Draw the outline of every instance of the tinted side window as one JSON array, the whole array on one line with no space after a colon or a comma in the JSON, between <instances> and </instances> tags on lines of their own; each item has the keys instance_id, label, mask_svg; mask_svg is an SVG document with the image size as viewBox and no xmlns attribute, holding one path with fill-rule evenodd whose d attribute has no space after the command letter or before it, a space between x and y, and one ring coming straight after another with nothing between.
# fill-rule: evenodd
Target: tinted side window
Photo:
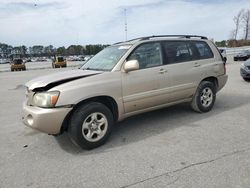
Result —
<instances>
[{"instance_id":1,"label":"tinted side window","mask_svg":"<svg viewBox=\"0 0 250 188\"><path fill-rule=\"evenodd\" d=\"M129 60L138 60L139 64L139 68L142 69L162 65L161 47L159 43L146 43L148 44L143 44L141 45L132 52L128 59Z\"/></svg>"},{"instance_id":2,"label":"tinted side window","mask_svg":"<svg viewBox=\"0 0 250 188\"><path fill-rule=\"evenodd\" d=\"M196 47L199 53L199 57L200 59L204 59L213 58L214 56L211 49L210 48L207 44L207 43L200 41L195 41L194 44Z\"/></svg>"},{"instance_id":3,"label":"tinted side window","mask_svg":"<svg viewBox=\"0 0 250 188\"><path fill-rule=\"evenodd\" d=\"M196 56L195 51L192 46L189 42L179 41L165 41L164 44L164 49L165 53L168 63L173 64L171 63L176 63L188 61L194 60Z\"/></svg>"}]
</instances>

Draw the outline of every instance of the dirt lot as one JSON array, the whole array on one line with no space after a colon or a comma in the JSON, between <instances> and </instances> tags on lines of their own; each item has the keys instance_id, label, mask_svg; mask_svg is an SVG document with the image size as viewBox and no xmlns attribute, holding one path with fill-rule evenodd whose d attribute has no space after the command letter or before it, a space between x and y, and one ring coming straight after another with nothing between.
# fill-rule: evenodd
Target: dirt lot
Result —
<instances>
[{"instance_id":1,"label":"dirt lot","mask_svg":"<svg viewBox=\"0 0 250 188\"><path fill-rule=\"evenodd\" d=\"M21 121L21 107L26 94L23 84L34 77L62 70L63 69L52 69L30 70L23 72L0 72L0 102L1 106L0 111L0 188L11 187L96 187L173 187L194 188L192 187L223 188L234 187L249 188L250 182L250 84L242 80L239 73L240 63L237 63L228 63L227 68L229 79L227 85L217 96L217 100L213 110L205 114L199 114L191 111L188 104L184 104L148 113L130 118L118 124L107 144L101 147L91 151L82 150L71 143L67 134L57 137L50 136L33 130L23 125Z\"/></svg>"}]
</instances>

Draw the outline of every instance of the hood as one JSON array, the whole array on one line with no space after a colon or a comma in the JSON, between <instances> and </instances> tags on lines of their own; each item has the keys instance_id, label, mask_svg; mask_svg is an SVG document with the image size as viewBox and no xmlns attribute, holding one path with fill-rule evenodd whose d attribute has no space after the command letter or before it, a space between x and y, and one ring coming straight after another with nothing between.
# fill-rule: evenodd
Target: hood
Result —
<instances>
[{"instance_id":1,"label":"hood","mask_svg":"<svg viewBox=\"0 0 250 188\"><path fill-rule=\"evenodd\" d=\"M245 62L244 63L245 66L250 66L250 59L249 59Z\"/></svg>"},{"instance_id":2,"label":"hood","mask_svg":"<svg viewBox=\"0 0 250 188\"><path fill-rule=\"evenodd\" d=\"M97 71L87 70L75 69L77 70L72 70L60 72L49 75L39 77L34 79L30 81L25 84L28 88L30 90L38 89L39 90L49 90L49 89L61 84L78 79L91 76L102 73L101 71Z\"/></svg>"},{"instance_id":3,"label":"hood","mask_svg":"<svg viewBox=\"0 0 250 188\"><path fill-rule=\"evenodd\" d=\"M246 56L246 54L242 53L238 54L239 58L240 57Z\"/></svg>"}]
</instances>

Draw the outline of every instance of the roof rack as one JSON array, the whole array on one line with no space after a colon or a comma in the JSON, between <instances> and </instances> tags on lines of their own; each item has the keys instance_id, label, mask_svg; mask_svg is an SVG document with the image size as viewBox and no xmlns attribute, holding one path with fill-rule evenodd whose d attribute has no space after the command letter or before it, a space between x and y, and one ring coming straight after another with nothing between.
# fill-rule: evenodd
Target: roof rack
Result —
<instances>
[{"instance_id":1,"label":"roof rack","mask_svg":"<svg viewBox=\"0 0 250 188\"><path fill-rule=\"evenodd\" d=\"M130 42L136 40L140 40L138 41L144 40L148 40L152 38L162 38L171 37L169 38L173 37L186 38L188 39L193 38L199 38L203 39L208 40L208 38L204 36L194 35L154 35L150 36L144 37L132 39L125 42Z\"/></svg>"},{"instance_id":2,"label":"roof rack","mask_svg":"<svg viewBox=\"0 0 250 188\"><path fill-rule=\"evenodd\" d=\"M126 41L114 43L117 44L118 44L126 42L138 41L147 40L154 38L168 38L166 37L173 38L185 38L189 39L194 38L198 38L206 40L208 40L208 38L204 36L194 35L154 35L150 36L142 37L131 39Z\"/></svg>"}]
</instances>

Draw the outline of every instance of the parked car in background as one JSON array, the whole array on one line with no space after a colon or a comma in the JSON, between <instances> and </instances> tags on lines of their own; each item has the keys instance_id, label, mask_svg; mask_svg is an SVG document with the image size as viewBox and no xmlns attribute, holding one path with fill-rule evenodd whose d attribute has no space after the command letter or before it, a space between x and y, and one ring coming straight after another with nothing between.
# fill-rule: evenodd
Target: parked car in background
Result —
<instances>
[{"instance_id":1,"label":"parked car in background","mask_svg":"<svg viewBox=\"0 0 250 188\"><path fill-rule=\"evenodd\" d=\"M86 55L83 60L83 61L87 61L93 57L95 55Z\"/></svg>"},{"instance_id":2,"label":"parked car in background","mask_svg":"<svg viewBox=\"0 0 250 188\"><path fill-rule=\"evenodd\" d=\"M52 61L52 68L54 68L67 67L67 63L66 59L62 56L56 56Z\"/></svg>"},{"instance_id":3,"label":"parked car in background","mask_svg":"<svg viewBox=\"0 0 250 188\"><path fill-rule=\"evenodd\" d=\"M45 62L49 60L45 57L40 57L36 59L36 62Z\"/></svg>"},{"instance_id":4,"label":"parked car in background","mask_svg":"<svg viewBox=\"0 0 250 188\"><path fill-rule=\"evenodd\" d=\"M247 62L242 63L240 70L241 75L244 80L246 81L250 81L250 59L246 61Z\"/></svg>"},{"instance_id":5,"label":"parked car in background","mask_svg":"<svg viewBox=\"0 0 250 188\"><path fill-rule=\"evenodd\" d=\"M193 110L200 113L204 113L209 111L213 108L216 98L216 93L223 88L227 81L227 77L224 60L214 43L206 38L201 36L179 35L164 35L162 36L152 36L139 38L125 42L120 42L106 48L90 59L79 69L61 72L50 75L37 78L26 83L27 91L27 98L23 105L23 123L30 127L52 135L56 135L68 131L70 136L73 141L83 148L90 149L100 146L107 140L111 133L114 123L122 120L130 116L158 109L180 103L189 102Z\"/></svg>"},{"instance_id":6,"label":"parked car in background","mask_svg":"<svg viewBox=\"0 0 250 188\"><path fill-rule=\"evenodd\" d=\"M11 62L7 59L0 59L0 64L9 64Z\"/></svg>"},{"instance_id":7,"label":"parked car in background","mask_svg":"<svg viewBox=\"0 0 250 188\"><path fill-rule=\"evenodd\" d=\"M239 53L235 56L234 57L234 61L245 61L250 58L250 50L244 50L244 51Z\"/></svg>"},{"instance_id":8,"label":"parked car in background","mask_svg":"<svg viewBox=\"0 0 250 188\"><path fill-rule=\"evenodd\" d=\"M32 60L33 59L30 58L26 59L26 62L32 62Z\"/></svg>"},{"instance_id":9,"label":"parked car in background","mask_svg":"<svg viewBox=\"0 0 250 188\"><path fill-rule=\"evenodd\" d=\"M227 57L226 50L225 48L219 48L219 50L225 62L227 61Z\"/></svg>"},{"instance_id":10,"label":"parked car in background","mask_svg":"<svg viewBox=\"0 0 250 188\"><path fill-rule=\"evenodd\" d=\"M11 70L12 71L17 71L24 70L22 71L26 70L25 62L21 59L20 58L18 59L14 59L11 63L11 68L10 66Z\"/></svg>"}]
</instances>

